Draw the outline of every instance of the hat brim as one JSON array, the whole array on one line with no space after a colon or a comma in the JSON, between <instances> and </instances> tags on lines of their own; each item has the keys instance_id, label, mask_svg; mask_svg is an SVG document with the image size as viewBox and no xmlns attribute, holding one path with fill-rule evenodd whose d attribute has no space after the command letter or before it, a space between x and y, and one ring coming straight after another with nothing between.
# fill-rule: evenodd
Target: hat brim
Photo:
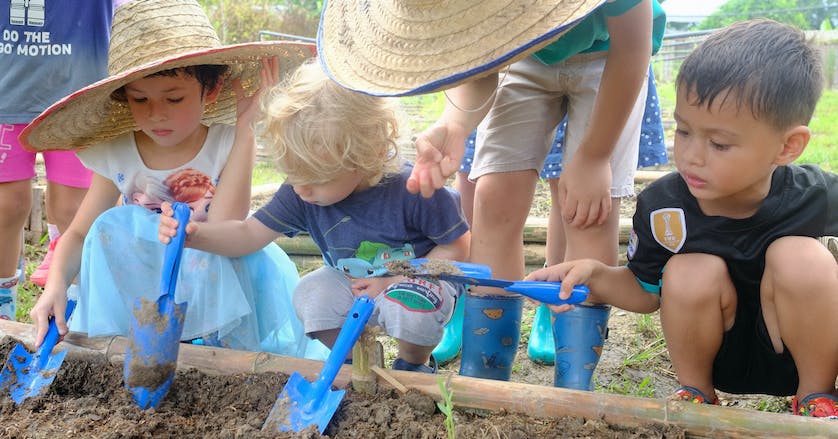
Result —
<instances>
[{"instance_id":1,"label":"hat brim","mask_svg":"<svg viewBox=\"0 0 838 439\"><path fill-rule=\"evenodd\" d=\"M486 75L523 58L554 41L602 4L604 0L500 0L452 2L440 2L431 7L424 3L415 7L401 3L396 7L384 6L395 2L371 2L356 0L325 1L317 37L320 63L331 78L348 89L376 96L404 96L428 93L452 87L469 79Z\"/></svg>"},{"instance_id":2,"label":"hat brim","mask_svg":"<svg viewBox=\"0 0 838 439\"><path fill-rule=\"evenodd\" d=\"M202 122L208 125L214 123L235 123L236 97L231 85L232 79L239 78L245 91L258 88L262 57L275 57L279 58L281 76L290 74L302 63L316 55L315 45L307 43L285 42L272 41L237 44L189 52L166 58L108 77L68 95L45 110L20 133L19 142L24 148L32 152L56 150L77 150L112 139L122 134L138 129L126 104L112 99L111 94L124 85L160 71L182 67L206 64L225 64L231 66L230 74L226 77L217 101L206 107Z\"/></svg>"}]
</instances>

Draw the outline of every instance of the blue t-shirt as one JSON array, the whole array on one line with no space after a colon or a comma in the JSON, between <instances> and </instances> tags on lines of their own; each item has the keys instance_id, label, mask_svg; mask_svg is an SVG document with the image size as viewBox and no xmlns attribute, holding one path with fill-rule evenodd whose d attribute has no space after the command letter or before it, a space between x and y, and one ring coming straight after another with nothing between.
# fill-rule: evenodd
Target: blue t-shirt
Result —
<instances>
[{"instance_id":1,"label":"blue t-shirt","mask_svg":"<svg viewBox=\"0 0 838 439\"><path fill-rule=\"evenodd\" d=\"M608 32L607 23L608 18L622 15L639 4L642 0L609 0L592 12L557 40L531 55L546 65L551 65L562 61L576 54L604 51L608 50L610 46L610 37ZM653 0L652 54L657 53L662 43L666 20L665 12L657 0Z\"/></svg>"},{"instance_id":2,"label":"blue t-shirt","mask_svg":"<svg viewBox=\"0 0 838 439\"><path fill-rule=\"evenodd\" d=\"M351 194L343 200L330 206L319 206L304 202L294 191L291 185L283 184L269 203L254 213L255 218L273 230L290 237L302 232L308 232L321 251L327 264L336 268L338 259L359 258L372 262L377 249L395 249L410 248L416 257L422 257L436 246L453 242L469 230L457 194L450 190L436 190L430 199L406 191L406 181L412 169L412 165L406 164L400 173L386 177L377 185L361 192Z\"/></svg>"},{"instance_id":3,"label":"blue t-shirt","mask_svg":"<svg viewBox=\"0 0 838 439\"><path fill-rule=\"evenodd\" d=\"M75 91L101 79L107 75L107 56L113 8L112 0L55 1L38 1L9 0L0 3L0 91L0 123L11 124L28 123L49 106Z\"/></svg>"}]
</instances>

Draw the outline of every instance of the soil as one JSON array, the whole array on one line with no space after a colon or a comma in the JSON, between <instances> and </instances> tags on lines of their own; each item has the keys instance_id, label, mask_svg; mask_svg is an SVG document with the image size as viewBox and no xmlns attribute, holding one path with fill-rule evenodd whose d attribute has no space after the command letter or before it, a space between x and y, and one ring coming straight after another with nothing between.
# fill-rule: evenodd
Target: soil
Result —
<instances>
[{"instance_id":1,"label":"soil","mask_svg":"<svg viewBox=\"0 0 838 439\"><path fill-rule=\"evenodd\" d=\"M172 387L156 409L140 410L124 387L122 365L107 362L103 355L70 352L61 366L54 383L39 396L30 398L18 406L5 394L0 399L0 437L19 438L50 438L60 436L84 438L135 438L158 437L201 438L311 438L321 436L313 425L296 433L281 433L261 430L287 379L286 375L273 373L212 376L196 370L177 371ZM413 390L402 396L394 391L383 391L371 396L356 393L349 388L324 435L333 438L446 438L445 418L432 399ZM455 411L454 419L457 437L467 438L496 437L506 438L581 437L642 438L684 437L684 432L677 427L658 425L634 428L614 426L601 421L568 417L547 420L512 414L469 411ZM8 337L0 343L0 356L5 359L16 342Z\"/></svg>"}]
</instances>

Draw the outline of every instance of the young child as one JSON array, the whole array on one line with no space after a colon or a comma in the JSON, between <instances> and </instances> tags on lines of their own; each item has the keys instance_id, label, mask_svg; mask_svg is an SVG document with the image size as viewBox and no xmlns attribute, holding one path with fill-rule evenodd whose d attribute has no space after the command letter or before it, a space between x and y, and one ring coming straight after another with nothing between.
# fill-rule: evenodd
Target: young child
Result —
<instances>
[{"instance_id":1,"label":"young child","mask_svg":"<svg viewBox=\"0 0 838 439\"><path fill-rule=\"evenodd\" d=\"M672 363L681 385L673 397L696 402L718 404L715 391L793 395L793 412L801 416L838 417L838 392L835 388L838 359L838 263L816 237L838 234L838 176L809 165L793 165L811 139L808 125L823 87L822 66L816 50L808 45L804 33L790 26L767 20L753 20L734 24L713 34L684 60L677 78L675 160L678 171L653 183L639 195L628 252L628 266L614 268L593 260L571 261L531 273L530 280L561 280L568 286L584 282L598 299L634 312L651 312L660 307L661 323ZM565 305L553 309L559 312L567 310Z\"/></svg>"},{"instance_id":2,"label":"young child","mask_svg":"<svg viewBox=\"0 0 838 439\"><path fill-rule=\"evenodd\" d=\"M92 145L77 153L83 163L94 171L93 183L73 221L58 245L46 287L30 314L37 329L37 343L43 339L49 316L54 316L61 335L68 331L63 317L68 295L78 295L78 304L70 328L94 336L126 334L136 298L158 299L164 247L157 241L157 212L162 201L183 200L194 208L192 218L209 222L245 218L249 211L251 171L255 157L255 139L252 128L261 91L277 82L280 72L291 71L313 54L313 46L283 43L254 43L222 47L202 8L193 0L135 0L116 9L109 51L109 77L71 95L46 110L21 134L24 145L34 150ZM190 249L183 253L175 300L188 303L182 339L201 339L202 343L247 350L265 350L288 355L305 355L308 345L300 323L291 310L291 294L299 279L294 264L276 245L261 247L236 260ZM78 275L78 287L69 288Z\"/></svg>"},{"instance_id":3,"label":"young child","mask_svg":"<svg viewBox=\"0 0 838 439\"><path fill-rule=\"evenodd\" d=\"M386 276L386 262L421 257L463 260L468 254L469 232L458 201L454 192L439 191L429 198L408 194L404 186L412 168L399 159L396 146L397 122L389 101L350 91L330 80L316 63L302 65L287 87L279 87L265 100L262 126L266 145L275 145L278 167L288 177L271 201L248 219L188 225L186 246L229 256L248 254L283 235L293 236L300 232L308 232L322 252L325 265L302 278L294 294L294 307L308 335L331 347L356 296L367 295L375 299L376 309L370 320L398 340L400 350L392 368L433 373L436 367L427 365L432 351L441 338L444 326L451 316L458 291L456 284L399 276ZM169 205L164 204L160 227L160 240L167 243L177 227Z\"/></svg>"}]
</instances>

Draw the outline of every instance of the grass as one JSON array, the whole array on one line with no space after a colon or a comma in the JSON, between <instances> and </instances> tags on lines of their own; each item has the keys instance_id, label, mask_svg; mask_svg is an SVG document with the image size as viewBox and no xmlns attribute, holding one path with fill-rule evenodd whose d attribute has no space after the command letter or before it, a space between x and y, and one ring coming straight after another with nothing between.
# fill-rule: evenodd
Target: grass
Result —
<instances>
[{"instance_id":1,"label":"grass","mask_svg":"<svg viewBox=\"0 0 838 439\"><path fill-rule=\"evenodd\" d=\"M456 432L454 420L453 390L450 387L450 375L447 380L444 380L442 375L437 375L437 381L442 397L442 401L437 401L436 404L439 409L445 416L444 424L447 432L448 439L454 439L456 436Z\"/></svg>"},{"instance_id":2,"label":"grass","mask_svg":"<svg viewBox=\"0 0 838 439\"><path fill-rule=\"evenodd\" d=\"M815 164L830 172L838 172L838 90L825 90L817 106L812 119L809 124L812 135L809 143L802 155L795 161L799 164ZM671 122L675 104L675 88L674 83L659 83L657 85L662 117L667 127L667 121ZM666 130L665 137L671 140L674 134L674 125Z\"/></svg>"}]
</instances>

